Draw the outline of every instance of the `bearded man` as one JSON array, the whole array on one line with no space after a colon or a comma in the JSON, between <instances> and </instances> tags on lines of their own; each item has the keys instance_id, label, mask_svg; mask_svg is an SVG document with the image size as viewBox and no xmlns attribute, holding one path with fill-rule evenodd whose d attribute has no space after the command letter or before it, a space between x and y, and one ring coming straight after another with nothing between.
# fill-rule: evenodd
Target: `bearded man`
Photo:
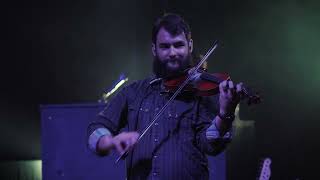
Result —
<instances>
[{"instance_id":1,"label":"bearded man","mask_svg":"<svg viewBox=\"0 0 320 180\"><path fill-rule=\"evenodd\" d=\"M173 93L166 90L163 83L166 78L175 76L191 67L191 54L193 50L193 43L189 26L181 16L174 14L166 14L155 21L152 32L152 39L153 69L154 75L145 79L134 82L124 88L107 104L105 109L99 113L99 117L88 126L88 143L90 148L99 155L106 156L114 148L121 156L127 149L132 149L126 159L127 179L164 179L168 180L209 179L207 155L216 155L223 151L232 138L231 129L234 118L234 112L240 98L241 84L234 85L232 81L224 81L219 84L219 93L215 101L210 101L205 97L195 96L189 93L181 93L168 107L145 135L136 143L140 133L147 127L154 117L169 99ZM209 106L218 105L216 110L212 110ZM119 133L125 126L129 130Z\"/></svg>"}]
</instances>

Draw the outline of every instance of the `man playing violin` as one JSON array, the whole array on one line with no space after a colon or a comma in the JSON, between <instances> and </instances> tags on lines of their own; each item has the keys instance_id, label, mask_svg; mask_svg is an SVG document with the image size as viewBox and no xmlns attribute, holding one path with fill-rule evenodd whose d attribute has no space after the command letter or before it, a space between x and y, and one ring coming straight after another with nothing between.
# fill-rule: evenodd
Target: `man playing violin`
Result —
<instances>
[{"instance_id":1,"label":"man playing violin","mask_svg":"<svg viewBox=\"0 0 320 180\"><path fill-rule=\"evenodd\" d=\"M99 113L98 119L90 124L88 129L88 143L90 148L99 155L104 156L114 149L118 151L120 155L129 149L132 149L126 158L127 179L184 179L209 179L207 155L216 155L223 151L231 139L232 135L231 129L234 118L234 111L240 99L242 84L234 84L231 80L220 82L219 87L219 92L214 101L207 97L193 96L192 94L183 92L177 96L145 135L136 143L140 133L151 121L173 94L164 87L164 80L186 70L191 67L191 55L193 48L193 43L189 26L178 14L166 14L155 21L152 32L152 53L154 57L153 66L154 75L143 80L136 81L124 88L107 104L105 109ZM119 132L126 126L128 131Z\"/></svg>"}]
</instances>

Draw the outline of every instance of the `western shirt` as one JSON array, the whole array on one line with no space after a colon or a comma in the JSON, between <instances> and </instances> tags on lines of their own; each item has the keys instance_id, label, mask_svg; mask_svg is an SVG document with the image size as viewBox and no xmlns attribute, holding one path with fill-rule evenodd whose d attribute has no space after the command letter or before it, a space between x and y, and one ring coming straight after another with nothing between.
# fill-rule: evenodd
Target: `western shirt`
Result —
<instances>
[{"instance_id":1,"label":"western shirt","mask_svg":"<svg viewBox=\"0 0 320 180\"><path fill-rule=\"evenodd\" d=\"M127 179L165 179L169 180L188 179L209 179L207 155L216 155L224 150L227 144L231 139L231 132L227 132L222 137L217 129L213 120L218 106L217 96L208 98L195 96L190 92L183 92L173 101L139 142L134 147L126 159ZM128 131L136 131L140 133L145 129L159 111L169 99L172 93L165 90L161 79L148 78L143 80L137 81L124 88L110 101L107 104L103 111L98 114L98 118L89 125L88 132L88 145L95 152L98 140L104 135L117 135L126 126Z\"/></svg>"}]
</instances>

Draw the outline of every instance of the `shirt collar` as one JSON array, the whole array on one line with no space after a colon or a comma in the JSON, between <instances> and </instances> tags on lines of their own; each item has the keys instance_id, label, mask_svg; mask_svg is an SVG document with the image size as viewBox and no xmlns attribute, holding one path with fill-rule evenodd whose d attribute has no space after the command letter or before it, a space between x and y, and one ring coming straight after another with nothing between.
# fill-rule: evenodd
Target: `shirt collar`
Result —
<instances>
[{"instance_id":1,"label":"shirt collar","mask_svg":"<svg viewBox=\"0 0 320 180\"><path fill-rule=\"evenodd\" d=\"M169 92L169 90L166 90L163 83L163 78L159 78L155 76L153 76L150 81L149 84L151 86L160 90L160 94L170 93Z\"/></svg>"}]
</instances>

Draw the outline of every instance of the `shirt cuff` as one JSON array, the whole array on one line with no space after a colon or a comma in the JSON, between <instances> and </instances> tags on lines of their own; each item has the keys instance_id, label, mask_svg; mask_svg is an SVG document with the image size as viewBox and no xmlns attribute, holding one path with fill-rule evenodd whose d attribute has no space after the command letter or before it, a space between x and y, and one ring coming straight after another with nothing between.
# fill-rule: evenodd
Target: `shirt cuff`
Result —
<instances>
[{"instance_id":1,"label":"shirt cuff","mask_svg":"<svg viewBox=\"0 0 320 180\"><path fill-rule=\"evenodd\" d=\"M110 136L112 135L110 131L106 128L99 128L94 131L93 132L89 137L88 141L88 145L91 150L95 152L97 152L96 149L97 144L100 138L105 135L110 135Z\"/></svg>"},{"instance_id":2,"label":"shirt cuff","mask_svg":"<svg viewBox=\"0 0 320 180\"><path fill-rule=\"evenodd\" d=\"M220 139L224 140L228 140L228 141L232 139L232 130L227 131L224 135L225 136L221 136L221 135L215 124L215 120L213 120L211 125L208 128L206 132L206 138L210 141L214 141Z\"/></svg>"}]
</instances>

